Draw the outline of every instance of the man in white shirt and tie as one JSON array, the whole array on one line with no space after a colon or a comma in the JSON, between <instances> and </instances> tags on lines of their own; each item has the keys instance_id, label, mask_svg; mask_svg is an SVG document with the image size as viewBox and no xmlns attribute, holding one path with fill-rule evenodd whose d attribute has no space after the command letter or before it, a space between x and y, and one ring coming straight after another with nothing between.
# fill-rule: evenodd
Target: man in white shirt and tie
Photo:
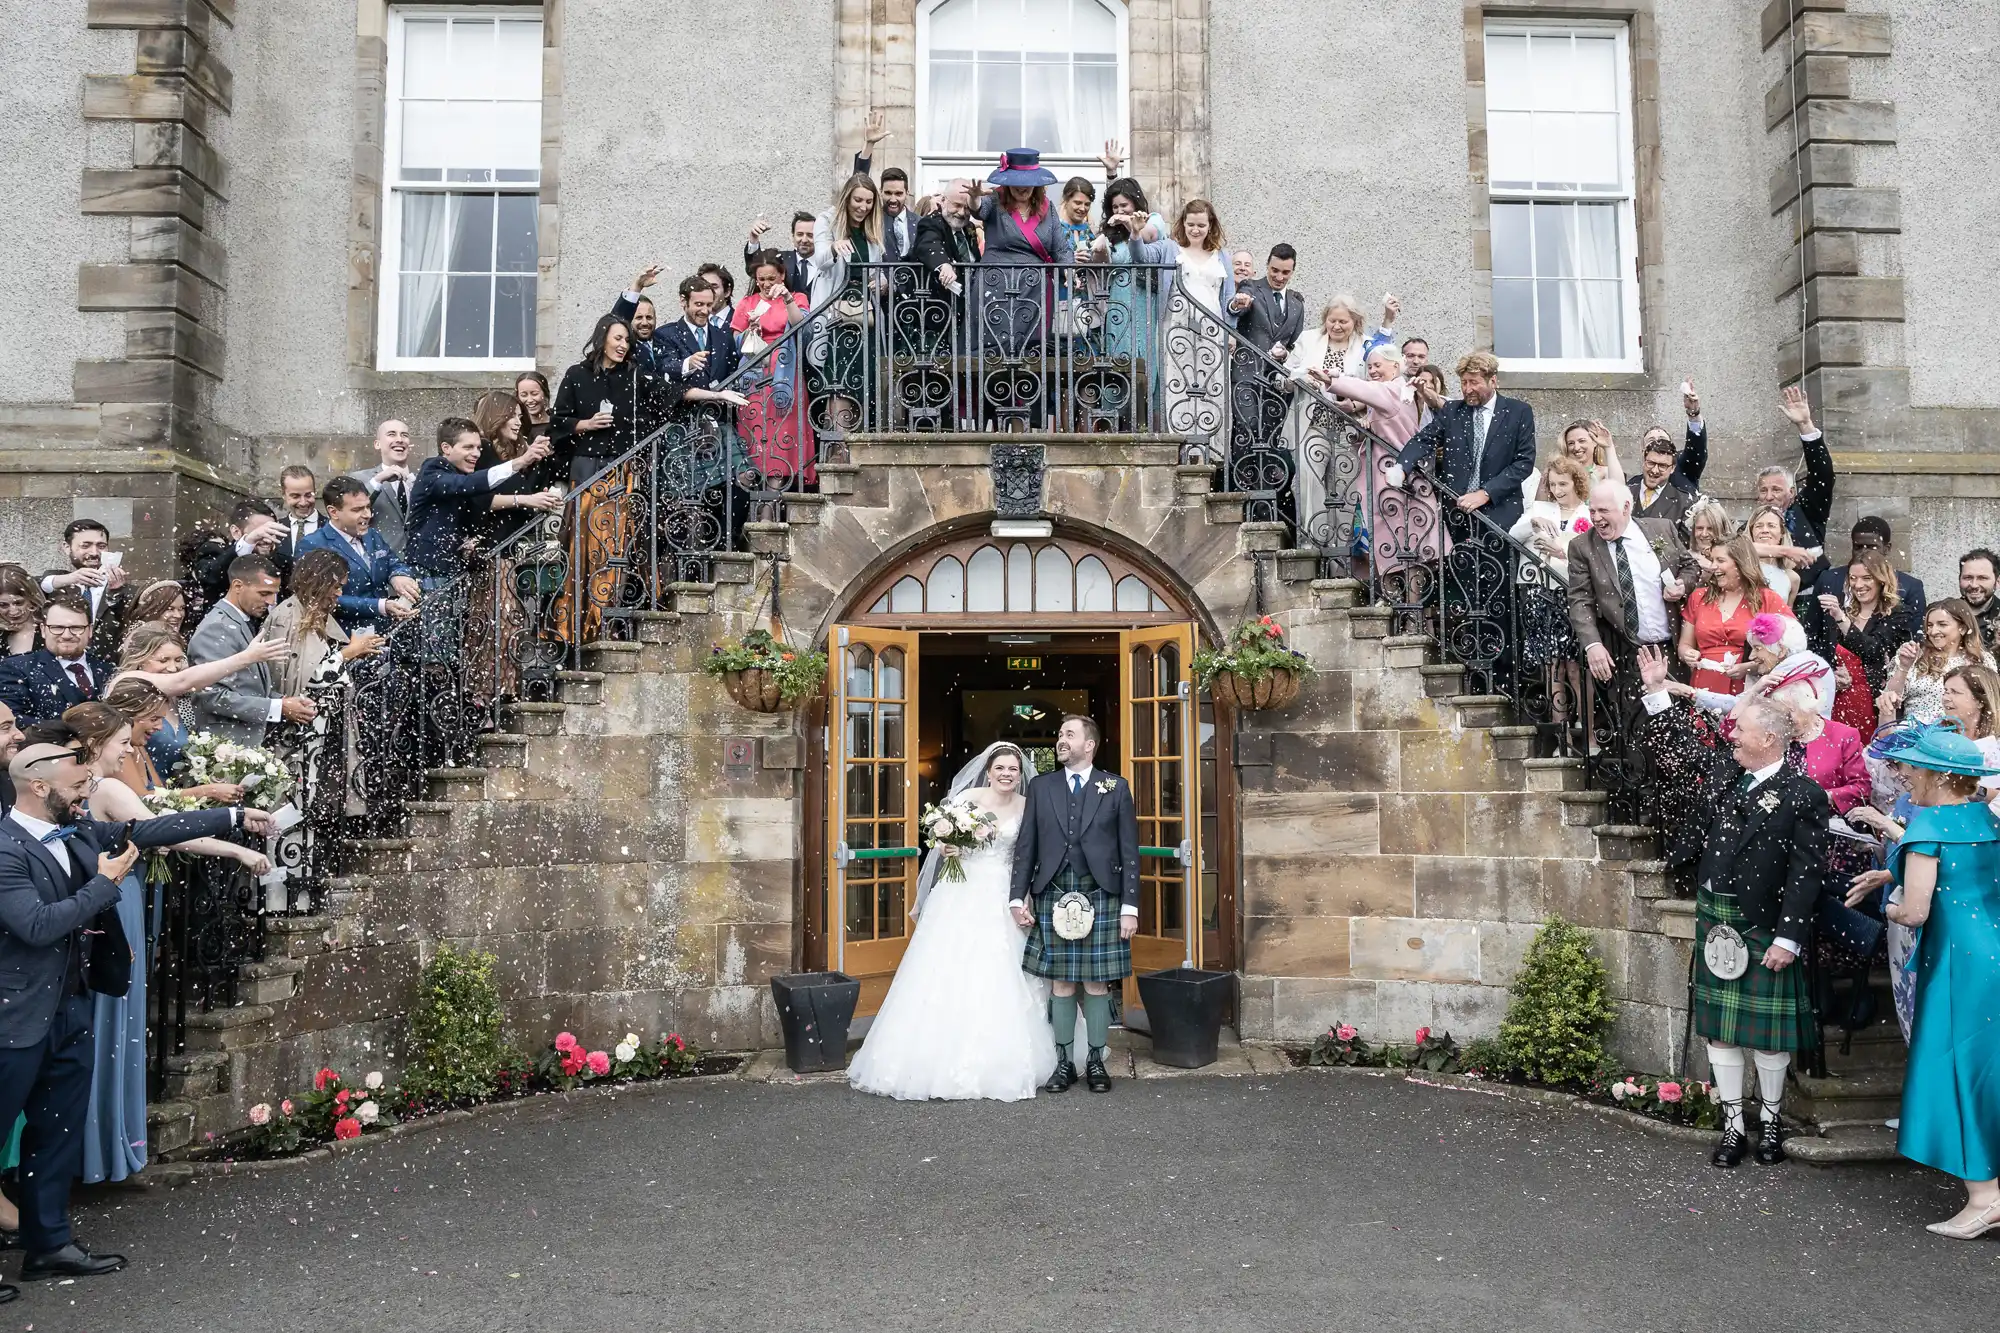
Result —
<instances>
[{"instance_id":1,"label":"man in white shirt and tie","mask_svg":"<svg viewBox=\"0 0 2000 1333\"><path fill-rule=\"evenodd\" d=\"M399 419L387 419L379 424L372 444L380 461L377 467L358 469L347 474L367 487L372 500L372 528L393 551L401 552L405 543L410 493L415 477L408 463L412 445L408 425Z\"/></svg>"},{"instance_id":2,"label":"man in white shirt and tie","mask_svg":"<svg viewBox=\"0 0 2000 1333\"><path fill-rule=\"evenodd\" d=\"M281 471L281 520L286 526L288 538L286 550L295 553L303 541L320 527L322 518L318 505L316 476L309 467L293 464Z\"/></svg>"},{"instance_id":3,"label":"man in white shirt and tie","mask_svg":"<svg viewBox=\"0 0 2000 1333\"><path fill-rule=\"evenodd\" d=\"M90 649L95 655L116 659L131 605L121 558L108 550L110 539L107 526L95 519L81 518L72 522L64 529L63 544L69 570L50 570L39 582L45 596L64 588L74 589L87 599L92 625Z\"/></svg>"}]
</instances>

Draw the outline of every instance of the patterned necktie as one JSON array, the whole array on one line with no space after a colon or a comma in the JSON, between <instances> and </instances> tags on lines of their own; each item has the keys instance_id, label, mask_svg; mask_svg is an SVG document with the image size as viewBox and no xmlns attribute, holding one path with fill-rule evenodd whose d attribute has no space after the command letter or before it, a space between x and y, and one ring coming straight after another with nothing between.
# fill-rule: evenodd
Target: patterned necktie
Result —
<instances>
[{"instance_id":1,"label":"patterned necktie","mask_svg":"<svg viewBox=\"0 0 2000 1333\"><path fill-rule=\"evenodd\" d=\"M79 691L88 696L92 693L91 681L82 662L73 662L68 664L67 669Z\"/></svg>"},{"instance_id":2,"label":"patterned necktie","mask_svg":"<svg viewBox=\"0 0 2000 1333\"><path fill-rule=\"evenodd\" d=\"M1488 413L1492 405L1490 398L1488 403L1474 410L1473 421L1473 454L1470 489L1477 490L1482 487L1484 476L1484 449L1488 432Z\"/></svg>"},{"instance_id":3,"label":"patterned necktie","mask_svg":"<svg viewBox=\"0 0 2000 1333\"><path fill-rule=\"evenodd\" d=\"M1639 635L1639 611L1633 574L1621 539L1611 543L1618 574L1619 586L1627 636L1636 641Z\"/></svg>"}]
</instances>

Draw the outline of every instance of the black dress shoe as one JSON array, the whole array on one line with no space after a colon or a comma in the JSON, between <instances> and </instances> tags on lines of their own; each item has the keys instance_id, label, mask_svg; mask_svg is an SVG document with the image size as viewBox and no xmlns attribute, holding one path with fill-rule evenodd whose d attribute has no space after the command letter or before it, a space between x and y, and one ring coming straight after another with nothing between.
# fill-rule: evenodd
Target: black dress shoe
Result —
<instances>
[{"instance_id":1,"label":"black dress shoe","mask_svg":"<svg viewBox=\"0 0 2000 1333\"><path fill-rule=\"evenodd\" d=\"M72 1242L53 1252L24 1259L20 1277L25 1281L34 1281L46 1278L96 1276L120 1270L126 1266L126 1256L114 1254L93 1254Z\"/></svg>"},{"instance_id":2,"label":"black dress shoe","mask_svg":"<svg viewBox=\"0 0 2000 1333\"><path fill-rule=\"evenodd\" d=\"M1781 1128L1776 1116L1763 1121L1759 1142L1755 1151L1755 1160L1762 1165L1775 1165L1787 1160L1782 1144Z\"/></svg>"},{"instance_id":3,"label":"black dress shoe","mask_svg":"<svg viewBox=\"0 0 2000 1333\"><path fill-rule=\"evenodd\" d=\"M1710 1160L1712 1166L1725 1169L1737 1167L1744 1158L1748 1144L1747 1136L1741 1129L1725 1129L1721 1139Z\"/></svg>"},{"instance_id":4,"label":"black dress shoe","mask_svg":"<svg viewBox=\"0 0 2000 1333\"><path fill-rule=\"evenodd\" d=\"M1111 1089L1111 1081L1102 1058L1094 1054L1087 1061L1085 1075L1088 1090L1093 1093L1108 1093Z\"/></svg>"},{"instance_id":5,"label":"black dress shoe","mask_svg":"<svg viewBox=\"0 0 2000 1333\"><path fill-rule=\"evenodd\" d=\"M19 1230L0 1230L0 1252L22 1248Z\"/></svg>"},{"instance_id":6,"label":"black dress shoe","mask_svg":"<svg viewBox=\"0 0 2000 1333\"><path fill-rule=\"evenodd\" d=\"M11 1284L0 1283L0 1304L12 1302L19 1297L19 1288Z\"/></svg>"},{"instance_id":7,"label":"black dress shoe","mask_svg":"<svg viewBox=\"0 0 2000 1333\"><path fill-rule=\"evenodd\" d=\"M1066 1059L1060 1059L1044 1090L1049 1093L1054 1094L1065 1092L1073 1085L1077 1077L1077 1072L1073 1063Z\"/></svg>"}]
</instances>

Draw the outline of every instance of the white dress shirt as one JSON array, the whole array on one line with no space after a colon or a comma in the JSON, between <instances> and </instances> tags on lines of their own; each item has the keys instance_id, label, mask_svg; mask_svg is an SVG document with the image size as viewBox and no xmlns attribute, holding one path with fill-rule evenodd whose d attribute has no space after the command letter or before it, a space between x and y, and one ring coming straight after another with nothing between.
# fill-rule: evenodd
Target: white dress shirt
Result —
<instances>
[{"instance_id":1,"label":"white dress shirt","mask_svg":"<svg viewBox=\"0 0 2000 1333\"><path fill-rule=\"evenodd\" d=\"M1643 643L1665 642L1670 636L1670 622L1663 594L1662 567L1645 534L1636 521L1629 521L1617 544L1623 548L1632 574L1639 619L1636 629L1637 641ZM1622 596L1622 592L1614 587L1611 595ZM1616 573L1616 556L1614 552L1612 569Z\"/></svg>"},{"instance_id":2,"label":"white dress shirt","mask_svg":"<svg viewBox=\"0 0 2000 1333\"><path fill-rule=\"evenodd\" d=\"M15 805L9 813L9 817L33 836L38 842L60 826L25 814L19 807ZM61 839L40 844L55 858L66 873L72 873L73 869L66 841Z\"/></svg>"},{"instance_id":3,"label":"white dress shirt","mask_svg":"<svg viewBox=\"0 0 2000 1333\"><path fill-rule=\"evenodd\" d=\"M88 598L91 616L93 623L99 618L103 596L106 590L103 585L86 586L84 590ZM45 595L53 594L56 590L55 575L50 575L40 579L40 588Z\"/></svg>"}]
</instances>

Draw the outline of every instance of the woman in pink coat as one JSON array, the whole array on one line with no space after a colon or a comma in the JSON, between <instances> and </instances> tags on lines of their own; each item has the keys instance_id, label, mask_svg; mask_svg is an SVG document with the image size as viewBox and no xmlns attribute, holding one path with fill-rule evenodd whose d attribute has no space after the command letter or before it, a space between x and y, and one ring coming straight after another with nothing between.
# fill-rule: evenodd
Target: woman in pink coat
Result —
<instances>
[{"instance_id":1,"label":"woman in pink coat","mask_svg":"<svg viewBox=\"0 0 2000 1333\"><path fill-rule=\"evenodd\" d=\"M1367 379L1344 375L1330 376L1311 368L1304 375L1347 404L1366 407L1366 427L1390 447L1371 442L1365 466L1369 484L1368 512L1357 519L1357 528L1366 528L1378 575L1392 573L1409 565L1436 562L1449 547L1449 538L1443 527L1435 494L1426 487L1406 489L1391 484L1384 473L1396 460L1395 449L1408 442L1419 426L1419 404L1401 379L1401 357L1391 342L1373 347L1366 359Z\"/></svg>"}]
</instances>

